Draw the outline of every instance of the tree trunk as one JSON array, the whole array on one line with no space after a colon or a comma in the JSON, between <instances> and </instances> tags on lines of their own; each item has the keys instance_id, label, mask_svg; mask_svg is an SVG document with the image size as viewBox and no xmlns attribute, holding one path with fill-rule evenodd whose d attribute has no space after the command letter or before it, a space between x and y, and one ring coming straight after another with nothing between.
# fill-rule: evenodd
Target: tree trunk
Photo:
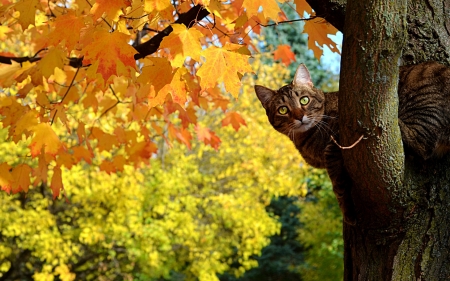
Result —
<instances>
[{"instance_id":1,"label":"tree trunk","mask_svg":"<svg viewBox=\"0 0 450 281\"><path fill-rule=\"evenodd\" d=\"M345 280L450 280L450 156L437 160L424 161L414 156L404 155L397 119L398 99L397 95L398 69L399 64L415 64L433 59L449 66L450 59L450 15L450 0L348 0L345 6L342 0L310 0L310 4L320 14L327 16L335 26L344 32L339 103L340 137L341 145L350 146L363 134L364 139L352 149L343 151L345 165L352 179L349 185L357 215L356 226L344 225L345 261Z\"/></svg>"}]
</instances>

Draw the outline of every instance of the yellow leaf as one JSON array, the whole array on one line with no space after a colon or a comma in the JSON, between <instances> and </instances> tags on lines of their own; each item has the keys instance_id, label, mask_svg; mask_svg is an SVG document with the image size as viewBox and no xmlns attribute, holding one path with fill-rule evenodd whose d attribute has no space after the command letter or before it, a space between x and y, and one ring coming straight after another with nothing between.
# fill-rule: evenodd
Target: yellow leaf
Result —
<instances>
[{"instance_id":1,"label":"yellow leaf","mask_svg":"<svg viewBox=\"0 0 450 281\"><path fill-rule=\"evenodd\" d=\"M54 74L54 72L55 68L59 68L62 69L64 65L65 53L65 52L60 49L55 47L56 48L51 48L47 54L38 62L38 66L43 76L47 78Z\"/></svg>"},{"instance_id":2,"label":"yellow leaf","mask_svg":"<svg viewBox=\"0 0 450 281\"><path fill-rule=\"evenodd\" d=\"M216 84L223 82L227 91L231 93L234 97L238 96L241 84L238 72L241 76L246 73L252 71L252 69L248 62L249 56L235 51L240 49L243 46L228 43L222 48L211 46L207 49L203 51L202 56L205 56L206 61L200 68L196 74L201 78L200 84L203 89L214 88Z\"/></svg>"},{"instance_id":3,"label":"yellow leaf","mask_svg":"<svg viewBox=\"0 0 450 281\"><path fill-rule=\"evenodd\" d=\"M100 18L104 14L106 14L107 20L116 22L119 20L119 16L123 14L122 9L124 9L129 6L131 6L131 2L130 1L122 0L96 0L90 11L91 15L92 13L95 20L96 19Z\"/></svg>"},{"instance_id":4,"label":"yellow leaf","mask_svg":"<svg viewBox=\"0 0 450 281\"><path fill-rule=\"evenodd\" d=\"M12 31L13 30L6 26L0 26L0 40L5 40L7 36L5 35L8 33Z\"/></svg>"},{"instance_id":5,"label":"yellow leaf","mask_svg":"<svg viewBox=\"0 0 450 281\"><path fill-rule=\"evenodd\" d=\"M178 67L182 66L186 58L190 57L198 62L200 58L200 53L202 49L200 42L200 38L204 35L199 31L193 28L189 29L183 24L173 24L172 26L173 30L170 35L164 38L161 43L161 48L165 48L169 49L172 57L172 61L171 63L173 67Z\"/></svg>"},{"instance_id":6,"label":"yellow leaf","mask_svg":"<svg viewBox=\"0 0 450 281\"><path fill-rule=\"evenodd\" d=\"M15 10L20 12L20 15L18 19L19 24L22 26L22 30L26 30L27 29L29 25L35 25L35 18L36 10L40 7L40 3L39 0L21 0L15 4Z\"/></svg>"},{"instance_id":7,"label":"yellow leaf","mask_svg":"<svg viewBox=\"0 0 450 281\"><path fill-rule=\"evenodd\" d=\"M41 151L41 149L44 149L45 153L49 154L54 156L58 152L62 145L58 137L54 131L49 124L45 123L40 123L32 128L35 134L30 144L31 153L33 157L37 156Z\"/></svg>"},{"instance_id":8,"label":"yellow leaf","mask_svg":"<svg viewBox=\"0 0 450 281\"><path fill-rule=\"evenodd\" d=\"M262 13L265 19L270 18L275 21L277 21L278 15L281 11L276 0L267 0L262 3L260 0L244 0L243 4L242 5L246 10L246 11L248 18L250 18L255 15L257 15L260 8L261 6L262 8Z\"/></svg>"},{"instance_id":9,"label":"yellow leaf","mask_svg":"<svg viewBox=\"0 0 450 281\"><path fill-rule=\"evenodd\" d=\"M157 0L159 1L151 0L145 0L144 7L144 11L149 14L149 19L152 20L152 18L157 17L161 17L166 19L170 19L172 16L174 9L174 8L170 0Z\"/></svg>"},{"instance_id":10,"label":"yellow leaf","mask_svg":"<svg viewBox=\"0 0 450 281\"><path fill-rule=\"evenodd\" d=\"M172 96L173 101L179 104L184 108L185 104L187 100L186 96L187 92L186 84L183 77L187 72L187 69L183 67L179 68L178 68L173 77L171 82L167 85L161 89L161 94L166 95L170 93Z\"/></svg>"}]
</instances>

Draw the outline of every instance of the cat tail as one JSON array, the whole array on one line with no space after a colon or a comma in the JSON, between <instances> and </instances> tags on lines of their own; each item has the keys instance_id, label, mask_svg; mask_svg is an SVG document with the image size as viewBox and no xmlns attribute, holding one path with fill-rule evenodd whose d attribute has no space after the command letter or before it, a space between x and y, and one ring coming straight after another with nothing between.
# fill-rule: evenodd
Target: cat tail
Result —
<instances>
[{"instance_id":1,"label":"cat tail","mask_svg":"<svg viewBox=\"0 0 450 281\"><path fill-rule=\"evenodd\" d=\"M326 166L327 171L332 182L334 192L337 199L344 218L344 222L351 225L356 225L356 214L354 205L353 200L351 194L351 179L347 171L344 166L342 154L341 149L332 142L330 141L325 150Z\"/></svg>"}]
</instances>

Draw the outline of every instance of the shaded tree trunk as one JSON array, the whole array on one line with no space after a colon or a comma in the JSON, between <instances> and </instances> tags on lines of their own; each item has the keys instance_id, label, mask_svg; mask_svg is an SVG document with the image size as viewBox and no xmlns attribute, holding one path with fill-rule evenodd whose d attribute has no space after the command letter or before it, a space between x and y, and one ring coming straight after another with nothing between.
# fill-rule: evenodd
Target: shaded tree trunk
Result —
<instances>
[{"instance_id":1,"label":"shaded tree trunk","mask_svg":"<svg viewBox=\"0 0 450 281\"><path fill-rule=\"evenodd\" d=\"M341 145L350 145L363 134L367 138L352 149L343 151L345 165L353 180L349 184L357 214L356 226L344 225L345 261L345 280L450 280L450 157L425 162L417 157L404 154L397 119L398 99L397 95L398 69L399 64L413 64L433 60L449 65L450 51L450 15L450 1L444 0L362 0L310 0L311 6L344 33L339 102L339 109Z\"/></svg>"}]
</instances>

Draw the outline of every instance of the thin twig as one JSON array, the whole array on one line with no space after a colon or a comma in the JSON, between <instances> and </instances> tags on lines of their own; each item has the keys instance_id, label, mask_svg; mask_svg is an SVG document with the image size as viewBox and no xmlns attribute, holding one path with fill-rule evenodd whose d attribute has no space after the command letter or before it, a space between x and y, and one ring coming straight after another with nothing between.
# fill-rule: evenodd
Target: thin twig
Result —
<instances>
[{"instance_id":1,"label":"thin twig","mask_svg":"<svg viewBox=\"0 0 450 281\"><path fill-rule=\"evenodd\" d=\"M331 134L331 138L334 143L341 149L350 149L357 145L364 137L364 135L361 135L361 136L356 142L351 145L346 147L339 145L337 141L336 141L332 135Z\"/></svg>"},{"instance_id":2,"label":"thin twig","mask_svg":"<svg viewBox=\"0 0 450 281\"><path fill-rule=\"evenodd\" d=\"M312 16L312 17L304 19L296 19L292 20L282 21L276 23L264 25L264 24L257 22L257 24L263 27L277 26L277 25L285 23L290 23L300 21L307 21L315 19L321 17L316 16Z\"/></svg>"}]
</instances>

